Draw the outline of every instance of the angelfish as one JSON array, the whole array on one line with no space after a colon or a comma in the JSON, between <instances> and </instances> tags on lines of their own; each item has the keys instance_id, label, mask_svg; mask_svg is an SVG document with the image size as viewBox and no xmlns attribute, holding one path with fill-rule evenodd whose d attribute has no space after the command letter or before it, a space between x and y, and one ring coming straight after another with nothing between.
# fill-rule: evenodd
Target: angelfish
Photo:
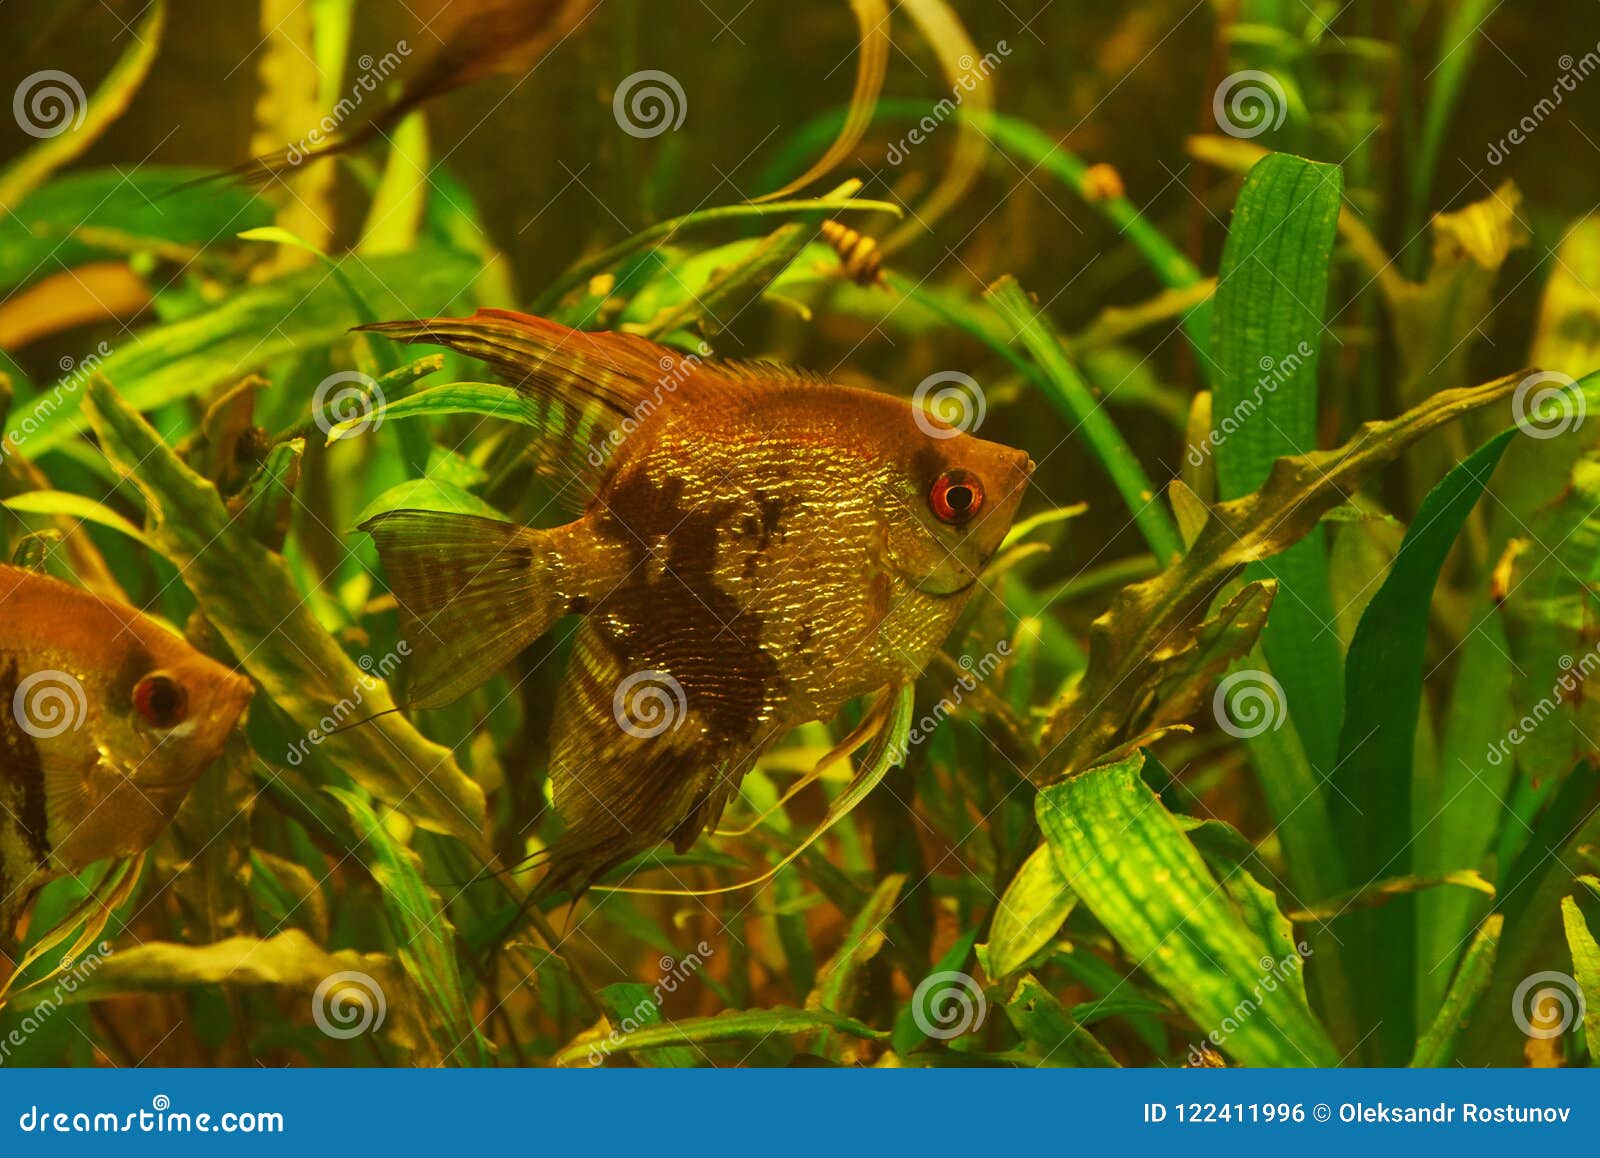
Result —
<instances>
[{"instance_id":1,"label":"angelfish","mask_svg":"<svg viewBox=\"0 0 1600 1158\"><path fill-rule=\"evenodd\" d=\"M9 938L14 920L38 886L104 858L130 856L146 850L176 812L190 786L218 756L253 694L252 681L197 651L183 639L131 607L99 597L42 574L0 564L0 943Z\"/></svg>"},{"instance_id":2,"label":"angelfish","mask_svg":"<svg viewBox=\"0 0 1600 1158\"><path fill-rule=\"evenodd\" d=\"M509 310L481 310L471 318L400 321L362 327L402 341L446 346L483 360L536 403L543 420L533 450L582 506L577 520L548 530L456 513L401 509L367 521L416 656L408 671L407 701L414 707L440 707L482 684L564 615L584 616L555 707L550 768L555 802L565 824L539 891L582 890L608 869L666 840L682 851L716 821L759 755L797 725L832 718L848 700L913 681L948 634L1012 522L1034 465L1025 453L971 436L906 400L772 365L714 362L623 333L583 332Z\"/></svg>"}]
</instances>

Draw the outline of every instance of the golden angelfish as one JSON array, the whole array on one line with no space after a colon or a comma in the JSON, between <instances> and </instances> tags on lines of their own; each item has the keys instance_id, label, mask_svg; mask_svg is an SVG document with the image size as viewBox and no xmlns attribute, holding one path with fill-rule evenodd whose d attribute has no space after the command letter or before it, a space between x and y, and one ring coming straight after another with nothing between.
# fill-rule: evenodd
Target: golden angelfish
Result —
<instances>
[{"instance_id":1,"label":"golden angelfish","mask_svg":"<svg viewBox=\"0 0 1600 1158\"><path fill-rule=\"evenodd\" d=\"M566 826L540 890L583 889L605 870L664 840L682 850L717 819L758 756L795 726L832 717L853 697L906 685L929 662L975 589L977 578L1010 527L1034 465L1025 453L977 439L896 397L833 384L780 366L706 361L628 334L581 332L523 314L484 309L471 318L392 322L366 328L403 341L447 346L484 360L543 408L542 463L576 489L583 515L563 526L543 530L462 514L404 510L367 521L401 610L403 630L417 652L406 689L412 706L442 706L484 682L565 614L585 616L554 712L551 771L555 800Z\"/></svg>"},{"instance_id":2,"label":"golden angelfish","mask_svg":"<svg viewBox=\"0 0 1600 1158\"><path fill-rule=\"evenodd\" d=\"M216 758L253 695L253 684L136 610L31 571L0 564L0 944L10 937L14 920L38 885L104 858L130 856L145 851L176 812L191 785Z\"/></svg>"}]
</instances>

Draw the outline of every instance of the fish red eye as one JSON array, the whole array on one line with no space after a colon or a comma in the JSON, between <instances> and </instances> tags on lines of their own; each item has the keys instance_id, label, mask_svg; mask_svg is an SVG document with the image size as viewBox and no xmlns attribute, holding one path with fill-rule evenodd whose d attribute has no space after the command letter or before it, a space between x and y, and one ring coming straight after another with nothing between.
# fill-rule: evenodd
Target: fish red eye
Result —
<instances>
[{"instance_id":1,"label":"fish red eye","mask_svg":"<svg viewBox=\"0 0 1600 1158\"><path fill-rule=\"evenodd\" d=\"M168 675L157 673L148 676L138 682L133 691L133 701L135 709L147 722L156 727L166 729L177 726L185 720L188 710L187 696L183 687Z\"/></svg>"},{"instance_id":2,"label":"fish red eye","mask_svg":"<svg viewBox=\"0 0 1600 1158\"><path fill-rule=\"evenodd\" d=\"M930 506L937 518L946 523L960 524L975 516L983 505L984 493L981 484L975 476L963 470L950 470L940 475L935 481L929 495Z\"/></svg>"}]
</instances>

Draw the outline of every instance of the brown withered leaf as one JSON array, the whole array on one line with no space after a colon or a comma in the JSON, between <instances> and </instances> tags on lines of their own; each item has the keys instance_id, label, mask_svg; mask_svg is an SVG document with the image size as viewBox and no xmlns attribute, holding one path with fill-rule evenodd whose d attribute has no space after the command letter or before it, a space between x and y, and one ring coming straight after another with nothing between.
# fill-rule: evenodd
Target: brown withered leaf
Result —
<instances>
[{"instance_id":1,"label":"brown withered leaf","mask_svg":"<svg viewBox=\"0 0 1600 1158\"><path fill-rule=\"evenodd\" d=\"M1113 753L1149 742L1155 730L1170 730L1195 701L1197 685L1186 682L1174 660L1193 651L1210 657L1194 670L1204 674L1231 647L1216 647L1218 639L1242 639L1245 614L1262 596L1238 597L1218 616L1231 627L1225 632L1203 618L1216 594L1244 565L1277 555L1308 533L1326 511L1348 500L1369 477L1424 435L1457 418L1509 396L1527 373L1521 371L1481 386L1442 391L1390 421L1367 423L1342 447L1277 460L1259 491L1211 507L1209 517L1186 556L1157 576L1124 589L1092 626L1089 663L1083 678L1056 706L1044 730L1045 755L1034 773L1037 781L1047 784L1088 768Z\"/></svg>"}]
</instances>

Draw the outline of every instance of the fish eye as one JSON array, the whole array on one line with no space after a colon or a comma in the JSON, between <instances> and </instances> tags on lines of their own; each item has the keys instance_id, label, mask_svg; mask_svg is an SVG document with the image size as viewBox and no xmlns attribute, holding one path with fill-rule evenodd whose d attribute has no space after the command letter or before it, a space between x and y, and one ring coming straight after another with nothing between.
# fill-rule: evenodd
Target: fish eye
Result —
<instances>
[{"instance_id":1,"label":"fish eye","mask_svg":"<svg viewBox=\"0 0 1600 1158\"><path fill-rule=\"evenodd\" d=\"M157 672L142 678L133 689L133 705L140 716L156 728L169 729L180 724L185 720L188 710L187 694L181 684L165 673Z\"/></svg>"},{"instance_id":2,"label":"fish eye","mask_svg":"<svg viewBox=\"0 0 1600 1158\"><path fill-rule=\"evenodd\" d=\"M957 468L945 472L936 479L929 493L929 502L934 514L943 522L950 524L960 524L975 516L983 505L984 495L982 486L977 477L968 472Z\"/></svg>"}]
</instances>

